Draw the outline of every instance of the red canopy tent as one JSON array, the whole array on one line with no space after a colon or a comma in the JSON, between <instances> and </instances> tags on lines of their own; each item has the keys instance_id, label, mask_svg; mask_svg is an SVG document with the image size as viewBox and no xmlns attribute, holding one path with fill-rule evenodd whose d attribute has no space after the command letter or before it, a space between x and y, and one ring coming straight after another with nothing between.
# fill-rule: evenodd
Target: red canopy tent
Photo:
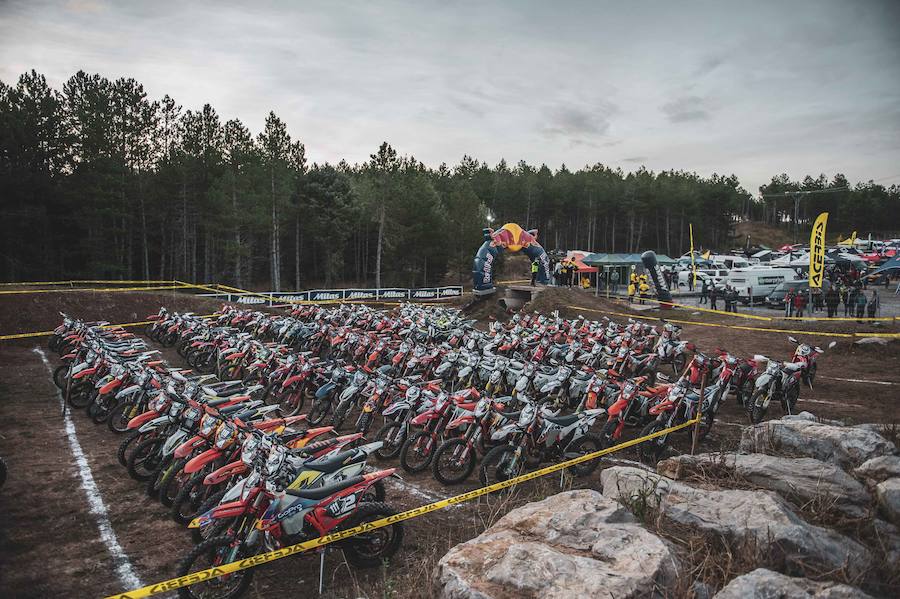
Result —
<instances>
[{"instance_id":1,"label":"red canopy tent","mask_svg":"<svg viewBox=\"0 0 900 599\"><path fill-rule=\"evenodd\" d=\"M589 253L587 252L571 251L567 253L567 259L574 262L577 268L577 272L582 273L596 273L599 271L597 267L591 267L586 265L583 260Z\"/></svg>"}]
</instances>

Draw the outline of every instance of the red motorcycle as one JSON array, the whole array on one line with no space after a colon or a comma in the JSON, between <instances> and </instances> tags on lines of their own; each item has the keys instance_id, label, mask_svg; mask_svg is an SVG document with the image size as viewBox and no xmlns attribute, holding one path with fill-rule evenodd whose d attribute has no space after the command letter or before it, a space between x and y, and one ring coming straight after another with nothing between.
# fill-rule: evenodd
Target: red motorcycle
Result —
<instances>
[{"instance_id":1,"label":"red motorcycle","mask_svg":"<svg viewBox=\"0 0 900 599\"><path fill-rule=\"evenodd\" d=\"M458 418L464 413L472 412L480 396L479 392L474 388L470 388L458 392L449 397L444 393L440 394L431 408L413 418L411 425L424 428L408 437L401 447L400 456L400 465L406 471L412 473L423 471L430 465L436 449L440 445L448 423Z\"/></svg>"}]
</instances>

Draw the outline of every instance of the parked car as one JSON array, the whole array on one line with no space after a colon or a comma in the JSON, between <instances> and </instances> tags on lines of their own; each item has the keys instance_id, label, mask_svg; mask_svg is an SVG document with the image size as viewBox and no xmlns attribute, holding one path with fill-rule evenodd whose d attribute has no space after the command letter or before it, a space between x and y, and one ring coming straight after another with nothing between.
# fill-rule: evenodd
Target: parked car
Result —
<instances>
[{"instance_id":1,"label":"parked car","mask_svg":"<svg viewBox=\"0 0 900 599\"><path fill-rule=\"evenodd\" d=\"M808 279L794 281L786 281L778 285L765 299L765 306L772 308L784 308L785 298L789 290L793 290L796 295L797 291L807 293L809 290L809 284ZM830 281L824 280L822 286L822 293L829 291L831 285Z\"/></svg>"}]
</instances>

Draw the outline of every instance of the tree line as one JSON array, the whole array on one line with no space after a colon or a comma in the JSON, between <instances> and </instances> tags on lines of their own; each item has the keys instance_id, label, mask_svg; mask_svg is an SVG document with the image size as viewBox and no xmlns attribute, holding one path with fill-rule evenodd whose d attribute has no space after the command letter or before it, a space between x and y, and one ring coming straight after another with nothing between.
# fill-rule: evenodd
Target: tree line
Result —
<instances>
[{"instance_id":1,"label":"tree line","mask_svg":"<svg viewBox=\"0 0 900 599\"><path fill-rule=\"evenodd\" d=\"M82 278L182 280L231 283L239 287L304 288L320 285L417 286L468 281L472 258L482 239L482 227L511 221L539 231L539 241L547 248L634 253L649 248L677 257L689 248L688 225L693 222L697 246L724 248L731 244L734 224L748 218L801 225L821 206L833 207L834 218L874 227L897 227L898 189L866 184L851 188L841 176L792 182L782 174L762 189L765 194L845 185L848 189L803 201L804 212L798 217L788 196L759 202L744 190L734 175L702 177L687 171L627 171L598 164L575 170L502 161L493 167L466 155L454 166L443 164L433 168L382 143L364 164L309 164L303 143L289 134L286 123L271 111L261 132L254 135L239 119L224 120L210 104L187 110L169 96L152 100L137 80L77 72L58 90L51 88L43 75L31 70L12 84L0 83L0 196L3 206L0 278L7 281ZM865 219L857 209L859 203L866 205Z\"/></svg>"}]
</instances>

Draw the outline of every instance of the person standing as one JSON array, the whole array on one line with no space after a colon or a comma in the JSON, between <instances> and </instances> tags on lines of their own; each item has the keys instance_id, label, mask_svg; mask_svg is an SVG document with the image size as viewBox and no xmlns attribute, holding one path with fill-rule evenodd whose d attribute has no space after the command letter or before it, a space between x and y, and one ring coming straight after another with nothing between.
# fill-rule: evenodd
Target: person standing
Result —
<instances>
[{"instance_id":1,"label":"person standing","mask_svg":"<svg viewBox=\"0 0 900 599\"><path fill-rule=\"evenodd\" d=\"M537 277L539 269L539 262L535 259L531 264L531 278L530 285L535 287Z\"/></svg>"},{"instance_id":2,"label":"person standing","mask_svg":"<svg viewBox=\"0 0 900 599\"><path fill-rule=\"evenodd\" d=\"M872 294L867 306L867 312L869 318L875 318L879 305L879 297L878 299L877 291L873 289Z\"/></svg>"},{"instance_id":3,"label":"person standing","mask_svg":"<svg viewBox=\"0 0 900 599\"><path fill-rule=\"evenodd\" d=\"M785 317L791 317L793 314L793 303L794 293L793 289L789 289L784 298L785 304Z\"/></svg>"},{"instance_id":4,"label":"person standing","mask_svg":"<svg viewBox=\"0 0 900 599\"><path fill-rule=\"evenodd\" d=\"M714 310L718 309L717 308L718 291L714 282L710 283L709 297L710 309Z\"/></svg>"},{"instance_id":5,"label":"person standing","mask_svg":"<svg viewBox=\"0 0 900 599\"><path fill-rule=\"evenodd\" d=\"M637 289L634 280L630 281L627 289L628 295L629 303L633 303L635 294Z\"/></svg>"},{"instance_id":6,"label":"person standing","mask_svg":"<svg viewBox=\"0 0 900 599\"><path fill-rule=\"evenodd\" d=\"M862 319L865 315L865 311L868 303L863 291L859 290L856 297L856 317L858 323L862 323Z\"/></svg>"},{"instance_id":7,"label":"person standing","mask_svg":"<svg viewBox=\"0 0 900 599\"><path fill-rule=\"evenodd\" d=\"M642 277L640 283L639 289L640 297L640 304L644 304L646 299L649 298L649 294L650 288L645 277Z\"/></svg>"},{"instance_id":8,"label":"person standing","mask_svg":"<svg viewBox=\"0 0 900 599\"><path fill-rule=\"evenodd\" d=\"M709 285L709 280L705 278L702 281L701 287L700 298L698 304L704 304L708 303Z\"/></svg>"},{"instance_id":9,"label":"person standing","mask_svg":"<svg viewBox=\"0 0 900 599\"><path fill-rule=\"evenodd\" d=\"M725 312L732 313L732 301L731 288L729 284L726 284L723 293L723 298L725 305Z\"/></svg>"},{"instance_id":10,"label":"person standing","mask_svg":"<svg viewBox=\"0 0 900 599\"><path fill-rule=\"evenodd\" d=\"M553 273L554 282L557 287L561 286L561 262L557 260L554 264Z\"/></svg>"},{"instance_id":11,"label":"person standing","mask_svg":"<svg viewBox=\"0 0 900 599\"><path fill-rule=\"evenodd\" d=\"M805 294L799 291L794 295L794 315L799 318L802 318L804 314L804 310L807 302Z\"/></svg>"},{"instance_id":12,"label":"person standing","mask_svg":"<svg viewBox=\"0 0 900 599\"><path fill-rule=\"evenodd\" d=\"M827 310L827 314L828 318L834 318L837 314L837 308L839 301L839 297L834 285L832 285L826 293L825 296L825 302Z\"/></svg>"},{"instance_id":13,"label":"person standing","mask_svg":"<svg viewBox=\"0 0 900 599\"><path fill-rule=\"evenodd\" d=\"M578 272L577 274L578 269L573 257L569 262L569 272L568 287L571 288L577 283Z\"/></svg>"},{"instance_id":14,"label":"person standing","mask_svg":"<svg viewBox=\"0 0 900 599\"><path fill-rule=\"evenodd\" d=\"M739 297L739 293L736 287L731 287L731 309L732 313L737 313L737 306Z\"/></svg>"},{"instance_id":15,"label":"person standing","mask_svg":"<svg viewBox=\"0 0 900 599\"><path fill-rule=\"evenodd\" d=\"M844 317L848 316L850 308L849 291L846 285L842 282L841 282L839 294L840 294L840 300L843 304L844 308Z\"/></svg>"}]
</instances>

